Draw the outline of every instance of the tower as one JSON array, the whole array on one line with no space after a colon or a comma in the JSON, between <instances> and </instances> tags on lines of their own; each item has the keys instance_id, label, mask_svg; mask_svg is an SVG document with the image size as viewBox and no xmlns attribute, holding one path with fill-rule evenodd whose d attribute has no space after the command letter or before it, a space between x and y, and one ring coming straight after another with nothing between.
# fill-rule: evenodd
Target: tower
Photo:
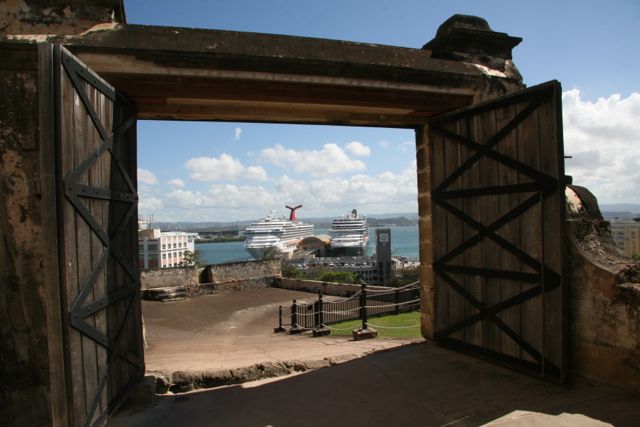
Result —
<instances>
[{"instance_id":1,"label":"tower","mask_svg":"<svg viewBox=\"0 0 640 427\"><path fill-rule=\"evenodd\" d=\"M382 285L390 281L393 277L394 270L391 258L391 233L389 228L378 228L376 231L376 260L377 280L378 284Z\"/></svg>"}]
</instances>

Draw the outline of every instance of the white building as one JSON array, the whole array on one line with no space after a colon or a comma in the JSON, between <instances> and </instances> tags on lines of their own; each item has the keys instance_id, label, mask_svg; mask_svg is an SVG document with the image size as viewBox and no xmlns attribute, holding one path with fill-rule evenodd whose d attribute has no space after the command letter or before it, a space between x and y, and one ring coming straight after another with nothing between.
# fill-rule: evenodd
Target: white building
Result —
<instances>
[{"instance_id":1,"label":"white building","mask_svg":"<svg viewBox=\"0 0 640 427\"><path fill-rule=\"evenodd\" d=\"M616 218L610 221L613 239L621 252L629 257L636 256L640 256L640 218L628 219L620 219Z\"/></svg>"},{"instance_id":2,"label":"white building","mask_svg":"<svg viewBox=\"0 0 640 427\"><path fill-rule=\"evenodd\" d=\"M194 243L197 233L175 232L162 232L158 229L145 229L139 231L139 268L144 269L165 268L182 266L184 255L186 251L195 252L195 247Z\"/></svg>"}]
</instances>

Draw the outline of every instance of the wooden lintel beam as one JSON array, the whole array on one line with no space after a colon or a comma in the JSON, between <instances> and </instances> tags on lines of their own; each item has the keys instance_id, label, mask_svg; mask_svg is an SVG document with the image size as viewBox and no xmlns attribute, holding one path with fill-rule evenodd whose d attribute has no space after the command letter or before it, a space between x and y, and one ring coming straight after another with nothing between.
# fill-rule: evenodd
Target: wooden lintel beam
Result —
<instances>
[{"instance_id":1,"label":"wooden lintel beam","mask_svg":"<svg viewBox=\"0 0 640 427\"><path fill-rule=\"evenodd\" d=\"M266 108L248 105L232 107L221 105L191 105L177 104L145 103L137 101L137 114L139 119L176 120L227 121L254 122L292 123L305 124L337 124L362 126L395 127L411 128L424 123L430 113L424 112L412 112L407 114L373 113L332 109L297 108L294 104L286 108Z\"/></svg>"},{"instance_id":2,"label":"wooden lintel beam","mask_svg":"<svg viewBox=\"0 0 640 427\"><path fill-rule=\"evenodd\" d=\"M410 110L446 111L458 107L469 105L472 100L471 96L458 94L392 90L353 86L322 85L240 80L198 78L189 77L170 76L147 78L111 75L106 74L105 78L120 91L133 98L180 98L261 102L277 102L281 103L355 106L377 108L390 108Z\"/></svg>"}]
</instances>

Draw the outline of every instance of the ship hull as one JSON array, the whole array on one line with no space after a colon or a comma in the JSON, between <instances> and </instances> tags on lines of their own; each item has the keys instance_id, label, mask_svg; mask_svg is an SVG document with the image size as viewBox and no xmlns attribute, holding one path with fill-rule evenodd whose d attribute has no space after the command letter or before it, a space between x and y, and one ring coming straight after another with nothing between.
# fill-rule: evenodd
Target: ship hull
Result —
<instances>
[{"instance_id":1,"label":"ship hull","mask_svg":"<svg viewBox=\"0 0 640 427\"><path fill-rule=\"evenodd\" d=\"M245 249L256 259L290 258L296 249L300 240L290 240L285 242L279 242L271 246L263 246L257 247L245 246Z\"/></svg>"}]
</instances>

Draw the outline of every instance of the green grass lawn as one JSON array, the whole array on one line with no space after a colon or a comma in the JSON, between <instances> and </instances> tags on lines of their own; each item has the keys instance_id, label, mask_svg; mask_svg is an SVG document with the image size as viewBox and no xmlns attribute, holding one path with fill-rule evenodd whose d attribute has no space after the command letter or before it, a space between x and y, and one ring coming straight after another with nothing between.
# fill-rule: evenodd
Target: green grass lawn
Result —
<instances>
[{"instance_id":1,"label":"green grass lawn","mask_svg":"<svg viewBox=\"0 0 640 427\"><path fill-rule=\"evenodd\" d=\"M404 313L397 315L392 315L381 317L377 317L369 318L369 326L378 331L378 337L416 338L421 338L420 327L414 325L419 325L420 321L420 314L417 310L413 312ZM343 336L351 336L353 330L361 327L361 320L353 320L329 325L330 328L336 328L331 330L332 335ZM406 326L415 326L410 328L392 329ZM391 327L391 329L383 328L384 327ZM373 326L378 324L380 327Z\"/></svg>"}]
</instances>

